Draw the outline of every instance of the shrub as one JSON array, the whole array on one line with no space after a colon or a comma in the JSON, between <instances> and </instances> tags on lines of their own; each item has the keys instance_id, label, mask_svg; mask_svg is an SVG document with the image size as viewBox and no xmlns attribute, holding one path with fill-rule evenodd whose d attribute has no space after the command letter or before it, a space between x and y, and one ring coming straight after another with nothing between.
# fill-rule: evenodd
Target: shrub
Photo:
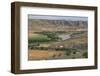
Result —
<instances>
[{"instance_id":1,"label":"shrub","mask_svg":"<svg viewBox=\"0 0 100 76\"><path fill-rule=\"evenodd\" d=\"M87 52L84 52L82 56L86 58L88 57L88 56Z\"/></svg>"},{"instance_id":2,"label":"shrub","mask_svg":"<svg viewBox=\"0 0 100 76\"><path fill-rule=\"evenodd\" d=\"M62 54L61 53L57 56L61 56Z\"/></svg>"},{"instance_id":3,"label":"shrub","mask_svg":"<svg viewBox=\"0 0 100 76\"><path fill-rule=\"evenodd\" d=\"M55 58L56 57L55 53L52 57Z\"/></svg>"},{"instance_id":4,"label":"shrub","mask_svg":"<svg viewBox=\"0 0 100 76\"><path fill-rule=\"evenodd\" d=\"M74 51L73 54L76 54L76 51Z\"/></svg>"},{"instance_id":5,"label":"shrub","mask_svg":"<svg viewBox=\"0 0 100 76\"><path fill-rule=\"evenodd\" d=\"M75 59L75 57L72 57L72 59Z\"/></svg>"},{"instance_id":6,"label":"shrub","mask_svg":"<svg viewBox=\"0 0 100 76\"><path fill-rule=\"evenodd\" d=\"M71 55L71 51L66 51L66 55L69 56Z\"/></svg>"}]
</instances>

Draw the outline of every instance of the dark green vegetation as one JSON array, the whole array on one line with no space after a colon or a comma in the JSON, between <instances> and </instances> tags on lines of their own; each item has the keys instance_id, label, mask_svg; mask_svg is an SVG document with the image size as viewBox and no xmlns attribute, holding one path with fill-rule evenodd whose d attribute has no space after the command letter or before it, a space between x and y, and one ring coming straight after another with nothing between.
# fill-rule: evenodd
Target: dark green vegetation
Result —
<instances>
[{"instance_id":1,"label":"dark green vegetation","mask_svg":"<svg viewBox=\"0 0 100 76\"><path fill-rule=\"evenodd\" d=\"M62 39L58 37L57 33L53 32L37 32L32 35L34 36L29 37L29 41L28 39L29 43L39 42L43 42L56 41L60 39Z\"/></svg>"},{"instance_id":2,"label":"dark green vegetation","mask_svg":"<svg viewBox=\"0 0 100 76\"><path fill-rule=\"evenodd\" d=\"M87 52L84 52L83 55L86 59L88 56Z\"/></svg>"}]
</instances>

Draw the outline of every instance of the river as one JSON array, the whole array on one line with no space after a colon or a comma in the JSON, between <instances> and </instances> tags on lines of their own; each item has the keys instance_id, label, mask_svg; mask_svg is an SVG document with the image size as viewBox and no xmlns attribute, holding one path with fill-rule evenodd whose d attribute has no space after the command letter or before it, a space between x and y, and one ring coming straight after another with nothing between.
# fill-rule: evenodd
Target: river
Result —
<instances>
[{"instance_id":1,"label":"river","mask_svg":"<svg viewBox=\"0 0 100 76\"><path fill-rule=\"evenodd\" d=\"M61 40L66 40L71 38L70 34L62 34L58 36L61 38L63 39Z\"/></svg>"}]
</instances>

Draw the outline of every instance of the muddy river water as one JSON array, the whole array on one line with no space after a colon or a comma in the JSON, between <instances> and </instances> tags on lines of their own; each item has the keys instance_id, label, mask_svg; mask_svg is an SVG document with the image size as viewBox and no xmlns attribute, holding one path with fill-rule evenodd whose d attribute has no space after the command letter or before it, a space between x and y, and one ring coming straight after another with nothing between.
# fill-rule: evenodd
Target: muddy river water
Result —
<instances>
[{"instance_id":1,"label":"muddy river water","mask_svg":"<svg viewBox=\"0 0 100 76\"><path fill-rule=\"evenodd\" d=\"M71 38L71 35L69 34L62 34L58 36L61 38L63 39L61 40L66 40Z\"/></svg>"}]
</instances>

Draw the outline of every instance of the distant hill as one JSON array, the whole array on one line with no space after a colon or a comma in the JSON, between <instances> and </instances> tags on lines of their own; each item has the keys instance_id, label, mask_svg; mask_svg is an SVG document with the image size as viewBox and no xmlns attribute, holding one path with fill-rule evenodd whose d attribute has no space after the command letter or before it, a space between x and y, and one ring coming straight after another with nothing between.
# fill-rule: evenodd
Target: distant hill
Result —
<instances>
[{"instance_id":1,"label":"distant hill","mask_svg":"<svg viewBox=\"0 0 100 76\"><path fill-rule=\"evenodd\" d=\"M29 31L34 31L32 32L37 31L66 31L80 29L86 29L87 30L88 25L87 21L78 20L78 21L64 20L55 20L41 19L28 19L28 25L29 29L28 27Z\"/></svg>"}]
</instances>

